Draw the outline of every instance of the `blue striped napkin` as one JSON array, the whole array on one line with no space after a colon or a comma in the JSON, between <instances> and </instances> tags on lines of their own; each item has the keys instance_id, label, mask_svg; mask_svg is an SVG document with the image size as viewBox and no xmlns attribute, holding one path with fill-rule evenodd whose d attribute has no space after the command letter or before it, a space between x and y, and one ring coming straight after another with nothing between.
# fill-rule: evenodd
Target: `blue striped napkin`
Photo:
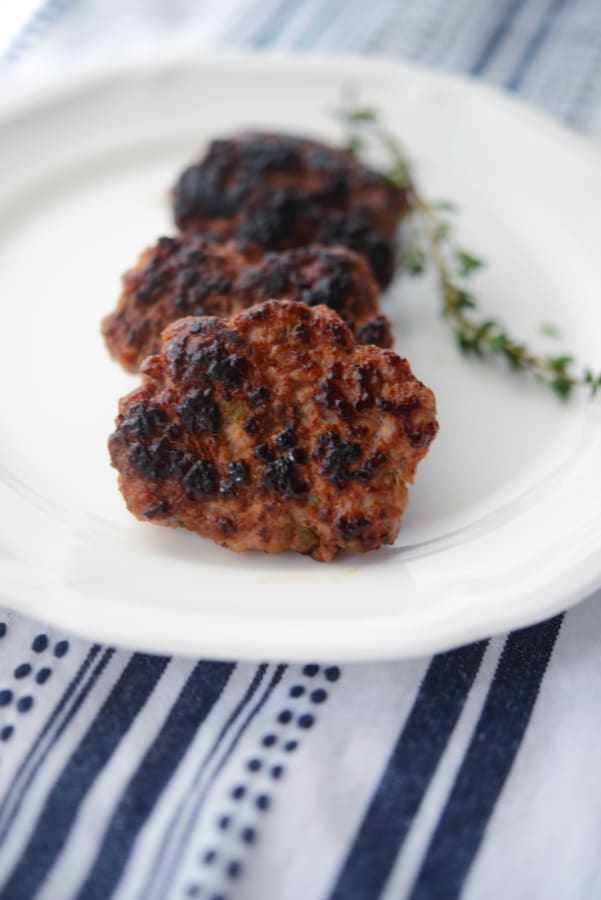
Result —
<instances>
[{"instance_id":1,"label":"blue striped napkin","mask_svg":"<svg viewBox=\"0 0 601 900\"><path fill-rule=\"evenodd\" d=\"M254 664L159 657L90 644L7 611L0 620L0 900L156 900L199 897L209 900L445 900L462 896L468 900L589 900L600 896L601 777L598 766L601 614L599 596L542 624L426 659L374 665ZM520 95L577 128L593 130L601 121L601 5L593 0L374 0L369 4L355 0L223 0L218 9L208 2L103 3L99 0L49 0L1 50L0 64L10 85L105 63L109 53L143 57L210 46L312 48L388 54L482 77Z\"/></svg>"}]
</instances>

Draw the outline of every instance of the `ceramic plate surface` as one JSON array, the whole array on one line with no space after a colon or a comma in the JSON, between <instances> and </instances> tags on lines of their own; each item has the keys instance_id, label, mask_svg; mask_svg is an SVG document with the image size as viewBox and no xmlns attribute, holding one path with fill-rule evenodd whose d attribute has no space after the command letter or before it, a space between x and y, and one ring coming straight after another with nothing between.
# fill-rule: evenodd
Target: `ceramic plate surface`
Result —
<instances>
[{"instance_id":1,"label":"ceramic plate surface","mask_svg":"<svg viewBox=\"0 0 601 900\"><path fill-rule=\"evenodd\" d=\"M14 608L94 639L151 651L235 658L358 660L420 655L535 621L577 602L601 583L601 406L581 397L564 406L543 387L499 367L461 358L439 313L433 284L401 280L385 296L382 306L394 323L396 348L437 395L441 432L419 470L397 545L324 565L298 555L234 554L188 533L137 523L125 510L105 448L120 397L138 383L109 360L99 333L99 319L115 305L120 276L144 247L171 229L166 192L178 173L207 139L246 127L270 128L341 140L330 112L350 85L364 102L379 106L389 125L402 137L428 194L458 201L460 238L490 263L476 284L484 312L503 319L513 332L551 353L568 348L586 363L599 366L601 256L599 252L601 162L586 144L546 119L481 86L397 65L336 58L226 57L124 73L57 90L4 111L0 123L0 298L4 328L0 364L0 584L4 600ZM561 341L541 335L540 324L550 322L561 328Z\"/></svg>"}]
</instances>

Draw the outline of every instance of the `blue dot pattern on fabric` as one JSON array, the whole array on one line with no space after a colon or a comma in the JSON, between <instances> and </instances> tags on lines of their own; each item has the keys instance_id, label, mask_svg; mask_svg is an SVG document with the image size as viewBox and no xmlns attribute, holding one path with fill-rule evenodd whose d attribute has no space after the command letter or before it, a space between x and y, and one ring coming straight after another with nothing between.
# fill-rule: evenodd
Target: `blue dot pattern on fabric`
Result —
<instances>
[{"instance_id":1,"label":"blue dot pattern on fabric","mask_svg":"<svg viewBox=\"0 0 601 900\"><path fill-rule=\"evenodd\" d=\"M241 865L239 861L235 860L229 862L226 869L226 872L229 878L233 879L237 879L241 872Z\"/></svg>"},{"instance_id":2,"label":"blue dot pattern on fabric","mask_svg":"<svg viewBox=\"0 0 601 900\"><path fill-rule=\"evenodd\" d=\"M35 680L37 684L41 685L45 684L51 675L52 671L49 667L44 667L37 672L35 676Z\"/></svg>"},{"instance_id":3,"label":"blue dot pattern on fabric","mask_svg":"<svg viewBox=\"0 0 601 900\"><path fill-rule=\"evenodd\" d=\"M0 707L6 706L11 703L13 698L13 694L11 690L7 689L0 690Z\"/></svg>"},{"instance_id":4,"label":"blue dot pattern on fabric","mask_svg":"<svg viewBox=\"0 0 601 900\"><path fill-rule=\"evenodd\" d=\"M69 649L69 642L66 640L61 640L55 645L54 652L55 657L60 658L66 655Z\"/></svg>"},{"instance_id":5,"label":"blue dot pattern on fabric","mask_svg":"<svg viewBox=\"0 0 601 900\"><path fill-rule=\"evenodd\" d=\"M303 729L308 729L312 727L315 721L314 715L307 713L300 716L297 721L298 726Z\"/></svg>"},{"instance_id":6,"label":"blue dot pattern on fabric","mask_svg":"<svg viewBox=\"0 0 601 900\"><path fill-rule=\"evenodd\" d=\"M10 725L5 725L0 731L0 740L4 741L8 741L12 735L14 731L14 726Z\"/></svg>"},{"instance_id":7,"label":"blue dot pattern on fabric","mask_svg":"<svg viewBox=\"0 0 601 900\"><path fill-rule=\"evenodd\" d=\"M28 676L32 670L32 666L28 663L23 663L16 667L13 674L16 679L21 679Z\"/></svg>"},{"instance_id":8,"label":"blue dot pattern on fabric","mask_svg":"<svg viewBox=\"0 0 601 900\"><path fill-rule=\"evenodd\" d=\"M309 677L313 677L317 674L319 670L319 666L316 664L308 664L303 667L303 674Z\"/></svg>"},{"instance_id":9,"label":"blue dot pattern on fabric","mask_svg":"<svg viewBox=\"0 0 601 900\"><path fill-rule=\"evenodd\" d=\"M256 797L255 801L256 805L259 810L264 811L268 809L270 805L271 801L269 795L265 794L261 794Z\"/></svg>"},{"instance_id":10,"label":"blue dot pattern on fabric","mask_svg":"<svg viewBox=\"0 0 601 900\"><path fill-rule=\"evenodd\" d=\"M243 841L248 844L253 844L256 839L256 832L254 828L248 826L242 829L240 836Z\"/></svg>"},{"instance_id":11,"label":"blue dot pattern on fabric","mask_svg":"<svg viewBox=\"0 0 601 900\"><path fill-rule=\"evenodd\" d=\"M0 622L0 638L2 638L6 635L7 631L7 627L6 623L2 622Z\"/></svg>"},{"instance_id":12,"label":"blue dot pattern on fabric","mask_svg":"<svg viewBox=\"0 0 601 900\"><path fill-rule=\"evenodd\" d=\"M299 683L298 676L287 688L288 705L276 710L273 731L267 731L257 738L257 754L241 760L241 782L230 787L228 795L229 801L236 800L236 816L232 815L232 807L223 811L222 815L214 820L217 829L225 831L234 824L239 842L239 853L242 849L241 844L247 845L248 849L258 840L261 829L250 822L240 827L238 815L245 816L251 813L250 818L267 813L273 805L276 785L285 774L288 766L263 754L259 748L280 748L285 754L291 754L297 749L305 738L298 733L295 739L283 740L287 725L292 722L300 729L306 731L316 724L317 718L314 713L301 708L308 702L317 705L325 703L329 697L329 691L318 684L308 685ZM304 677L334 683L342 676L338 666L321 667L317 664L307 664L301 669ZM246 864L244 859L225 859L216 871L214 876L233 880L244 874ZM244 783L245 773L262 773L265 768L265 774L271 781L270 789L257 793L249 789L251 782ZM204 848L196 859L208 866L216 857L216 850ZM224 895L217 894L207 900L217 900ZM249 807L249 803L254 809L254 815Z\"/></svg>"},{"instance_id":13,"label":"blue dot pattern on fabric","mask_svg":"<svg viewBox=\"0 0 601 900\"><path fill-rule=\"evenodd\" d=\"M47 635L42 633L37 635L34 639L31 646L33 651L37 653L42 653L47 649L49 644L49 640Z\"/></svg>"},{"instance_id":14,"label":"blue dot pattern on fabric","mask_svg":"<svg viewBox=\"0 0 601 900\"><path fill-rule=\"evenodd\" d=\"M27 695L20 698L17 702L17 710L21 713L25 713L31 709L34 704L34 699L31 695Z\"/></svg>"}]
</instances>

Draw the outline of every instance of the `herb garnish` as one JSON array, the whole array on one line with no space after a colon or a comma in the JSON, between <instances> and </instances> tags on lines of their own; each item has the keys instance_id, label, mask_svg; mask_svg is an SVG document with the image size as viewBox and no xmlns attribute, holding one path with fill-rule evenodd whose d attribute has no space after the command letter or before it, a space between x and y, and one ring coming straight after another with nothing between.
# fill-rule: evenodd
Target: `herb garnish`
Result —
<instances>
[{"instance_id":1,"label":"herb garnish","mask_svg":"<svg viewBox=\"0 0 601 900\"><path fill-rule=\"evenodd\" d=\"M407 191L408 209L403 218L409 235L408 246L403 255L402 266L409 275L417 276L430 269L434 272L442 304L441 314L450 324L460 350L465 354L482 358L492 356L503 357L513 369L528 371L562 398L567 398L575 387L586 386L594 397L601 388L601 376L588 368L580 368L570 354L546 355L532 352L525 343L512 337L498 320L479 316L476 296L467 286L471 276L484 266L484 261L455 242L453 235L453 224L449 216L456 212L456 207L447 201L433 202L424 197L415 182L407 156L396 137L382 124L378 111L374 108L352 106L336 112L346 131L348 150L357 155L372 145L384 150L389 158L389 167L384 176L388 181ZM557 337L557 330L547 324L542 330L549 336Z\"/></svg>"}]
</instances>

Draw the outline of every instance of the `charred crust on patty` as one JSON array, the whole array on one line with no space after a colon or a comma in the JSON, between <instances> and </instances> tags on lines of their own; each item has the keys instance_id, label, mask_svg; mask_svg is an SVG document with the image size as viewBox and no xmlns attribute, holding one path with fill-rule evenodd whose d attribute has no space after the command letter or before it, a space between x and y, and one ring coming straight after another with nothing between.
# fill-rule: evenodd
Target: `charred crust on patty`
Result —
<instances>
[{"instance_id":1,"label":"charred crust on patty","mask_svg":"<svg viewBox=\"0 0 601 900\"><path fill-rule=\"evenodd\" d=\"M136 265L123 276L121 293L115 310L102 321L102 332L111 355L129 371L137 371L145 357L160 352L162 332L171 322L190 315L203 317L203 328L217 327L210 319L224 318L273 298L296 301L311 306L324 304L337 311L359 341L389 347L393 345L390 325L378 308L378 288L367 265L360 256L342 247L309 246L280 252L265 253L257 246L240 247L235 241L218 242L205 236L181 235L175 238L163 238L142 253ZM298 340L310 340L305 327L299 322Z\"/></svg>"},{"instance_id":2,"label":"charred crust on patty","mask_svg":"<svg viewBox=\"0 0 601 900\"><path fill-rule=\"evenodd\" d=\"M406 191L391 184L344 150L294 136L266 133L250 133L211 142L205 155L182 173L173 190L173 211L176 224L183 231L211 232L221 238L232 237L253 242L268 250L285 249L315 243L344 246L362 254L367 260L379 284L385 287L392 278L394 267L394 235L399 218L408 210L408 196Z\"/></svg>"},{"instance_id":3,"label":"charred crust on patty","mask_svg":"<svg viewBox=\"0 0 601 900\"><path fill-rule=\"evenodd\" d=\"M226 320L183 318L166 329L161 352L146 360L142 385L120 401L115 431L109 439L110 453L128 509L138 518L158 524L187 528L234 550L255 549L273 553L291 549L328 561L341 549L367 551L395 541L410 482L437 429L433 393L413 376L407 362L386 349L356 344L338 315L327 306L308 307L293 301L270 301ZM309 342L295 337L301 324L309 330ZM341 342L337 332L342 329L349 338Z\"/></svg>"}]
</instances>

